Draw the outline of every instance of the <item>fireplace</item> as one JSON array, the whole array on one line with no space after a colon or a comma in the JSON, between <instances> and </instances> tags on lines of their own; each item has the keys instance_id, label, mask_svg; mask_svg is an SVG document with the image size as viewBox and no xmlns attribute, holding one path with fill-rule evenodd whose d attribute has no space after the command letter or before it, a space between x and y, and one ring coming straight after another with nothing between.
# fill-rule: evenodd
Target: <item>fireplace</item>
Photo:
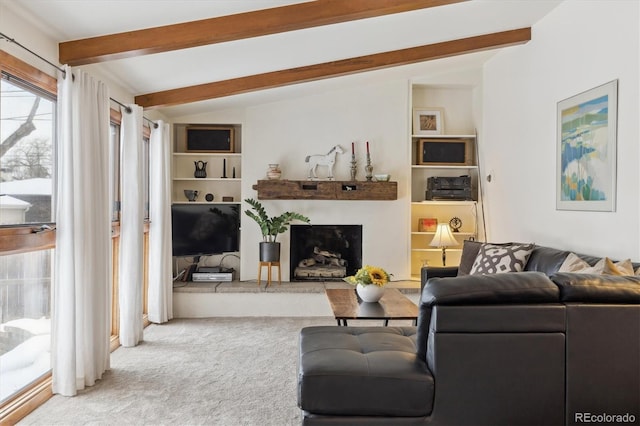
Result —
<instances>
[{"instance_id":1,"label":"fireplace","mask_svg":"<svg viewBox=\"0 0 640 426\"><path fill-rule=\"evenodd\" d=\"M338 281L349 275L354 275L357 270L362 267L362 225L291 225L290 255L290 281Z\"/></svg>"}]
</instances>

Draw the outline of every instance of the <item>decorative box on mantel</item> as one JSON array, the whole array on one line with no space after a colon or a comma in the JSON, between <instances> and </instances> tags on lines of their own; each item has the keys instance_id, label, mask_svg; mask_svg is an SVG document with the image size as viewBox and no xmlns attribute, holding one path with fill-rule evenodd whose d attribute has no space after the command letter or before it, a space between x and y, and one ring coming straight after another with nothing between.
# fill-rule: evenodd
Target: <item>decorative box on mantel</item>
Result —
<instances>
[{"instance_id":1,"label":"decorative box on mantel","mask_svg":"<svg viewBox=\"0 0 640 426\"><path fill-rule=\"evenodd\" d=\"M304 199L327 200L397 200L397 182L342 181L306 181L286 180L260 180L253 187L258 193L258 199L264 200L271 199Z\"/></svg>"}]
</instances>

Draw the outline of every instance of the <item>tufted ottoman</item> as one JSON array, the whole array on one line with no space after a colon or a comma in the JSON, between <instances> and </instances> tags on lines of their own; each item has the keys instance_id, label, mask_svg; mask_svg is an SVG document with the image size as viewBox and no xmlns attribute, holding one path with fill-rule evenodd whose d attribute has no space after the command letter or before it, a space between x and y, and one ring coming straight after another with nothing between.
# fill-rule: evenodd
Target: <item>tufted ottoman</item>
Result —
<instances>
[{"instance_id":1,"label":"tufted ottoman","mask_svg":"<svg viewBox=\"0 0 640 426\"><path fill-rule=\"evenodd\" d=\"M342 416L364 416L423 417L431 413L434 389L433 378L425 363L417 357L415 342L416 327L348 327L320 326L304 328L301 332L298 379L298 406L307 413Z\"/></svg>"}]
</instances>

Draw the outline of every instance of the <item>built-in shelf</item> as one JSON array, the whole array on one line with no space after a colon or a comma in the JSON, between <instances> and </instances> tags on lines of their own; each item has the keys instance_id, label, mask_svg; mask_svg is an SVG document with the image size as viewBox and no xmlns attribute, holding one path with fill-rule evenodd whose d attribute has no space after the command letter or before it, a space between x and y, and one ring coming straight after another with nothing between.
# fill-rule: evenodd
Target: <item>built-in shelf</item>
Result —
<instances>
[{"instance_id":1,"label":"built-in shelf","mask_svg":"<svg viewBox=\"0 0 640 426\"><path fill-rule=\"evenodd\" d=\"M475 233L467 232L455 232L457 233L453 233L454 237L462 237L475 236ZM412 235L421 235L430 236L428 235L434 236L436 232L411 232Z\"/></svg>"},{"instance_id":2,"label":"built-in shelf","mask_svg":"<svg viewBox=\"0 0 640 426\"><path fill-rule=\"evenodd\" d=\"M469 166L465 165L462 166L446 165L435 166L431 165L411 165L412 169L436 169L453 170L457 169L462 170L473 170L478 169L478 166L473 165Z\"/></svg>"},{"instance_id":3,"label":"built-in shelf","mask_svg":"<svg viewBox=\"0 0 640 426\"><path fill-rule=\"evenodd\" d=\"M177 181L236 181L240 182L242 180L238 178L175 178L172 180Z\"/></svg>"},{"instance_id":4,"label":"built-in shelf","mask_svg":"<svg viewBox=\"0 0 640 426\"><path fill-rule=\"evenodd\" d=\"M173 204L198 205L209 204L213 205L214 204L240 204L240 200L236 201L220 201L214 200L210 202L204 201L197 201L193 202L185 201L174 201Z\"/></svg>"},{"instance_id":5,"label":"built-in shelf","mask_svg":"<svg viewBox=\"0 0 640 426\"><path fill-rule=\"evenodd\" d=\"M474 134L455 135L451 134L427 135L420 135L412 134L411 136L412 138L427 139L463 139L476 138L476 135Z\"/></svg>"},{"instance_id":6,"label":"built-in shelf","mask_svg":"<svg viewBox=\"0 0 640 426\"><path fill-rule=\"evenodd\" d=\"M216 153L198 152L192 153L194 152L185 153L187 152L176 152L172 154L176 157L189 157L196 158L204 156L217 157L240 157L243 155L240 153Z\"/></svg>"},{"instance_id":7,"label":"built-in shelf","mask_svg":"<svg viewBox=\"0 0 640 426\"><path fill-rule=\"evenodd\" d=\"M407 141L411 156L409 166L410 215L409 238L410 276L414 279L420 279L421 269L424 265L443 266L441 248L429 246L435 235L435 224L450 224L450 230L454 230L452 223L459 223L458 232L452 232L459 245L446 248L448 266L459 265L464 240L477 239L484 235L483 223L480 219L478 204L481 197L477 149L478 136L474 131L476 114L474 88L470 87L453 88L446 85L414 83L411 86L410 107L414 110L425 109L423 105L433 105L442 109L443 122L440 131L447 134L419 134L418 127L411 123L410 136Z\"/></svg>"},{"instance_id":8,"label":"built-in shelf","mask_svg":"<svg viewBox=\"0 0 640 426\"><path fill-rule=\"evenodd\" d=\"M472 200L428 200L423 201L413 202L411 204L414 206L473 206L477 204L477 202Z\"/></svg>"},{"instance_id":9,"label":"built-in shelf","mask_svg":"<svg viewBox=\"0 0 640 426\"><path fill-rule=\"evenodd\" d=\"M441 253L443 249L435 248L414 248L416 249L412 249L412 251L417 252L436 252ZM462 250L463 249L451 248L447 248L446 252L461 252Z\"/></svg>"},{"instance_id":10,"label":"built-in shelf","mask_svg":"<svg viewBox=\"0 0 640 426\"><path fill-rule=\"evenodd\" d=\"M211 204L205 199L213 197L212 204L238 204L241 200L242 164L241 141L241 129L240 125L216 124L199 124L178 123L174 124L174 138L172 158L172 204ZM197 201L189 202L185 194L185 190L198 192ZM203 169L206 177L196 177L197 169ZM226 197L232 197L233 201L221 201ZM188 140L187 135L195 136L193 140Z\"/></svg>"},{"instance_id":11,"label":"built-in shelf","mask_svg":"<svg viewBox=\"0 0 640 426\"><path fill-rule=\"evenodd\" d=\"M264 200L271 199L335 200L397 200L397 182L351 181L321 181L273 180L260 180L253 187L258 193L258 199Z\"/></svg>"}]
</instances>

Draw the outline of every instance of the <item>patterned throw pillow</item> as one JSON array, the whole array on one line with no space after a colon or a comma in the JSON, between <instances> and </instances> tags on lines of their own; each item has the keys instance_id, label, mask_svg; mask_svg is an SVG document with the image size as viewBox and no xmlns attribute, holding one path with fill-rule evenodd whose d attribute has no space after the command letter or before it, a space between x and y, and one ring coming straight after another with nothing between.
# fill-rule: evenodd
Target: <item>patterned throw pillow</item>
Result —
<instances>
[{"instance_id":1,"label":"patterned throw pillow","mask_svg":"<svg viewBox=\"0 0 640 426\"><path fill-rule=\"evenodd\" d=\"M471 270L470 274L490 274L495 273L518 272L523 271L535 246L534 244L521 244L505 245L483 244L478 253Z\"/></svg>"}]
</instances>

